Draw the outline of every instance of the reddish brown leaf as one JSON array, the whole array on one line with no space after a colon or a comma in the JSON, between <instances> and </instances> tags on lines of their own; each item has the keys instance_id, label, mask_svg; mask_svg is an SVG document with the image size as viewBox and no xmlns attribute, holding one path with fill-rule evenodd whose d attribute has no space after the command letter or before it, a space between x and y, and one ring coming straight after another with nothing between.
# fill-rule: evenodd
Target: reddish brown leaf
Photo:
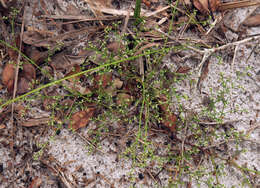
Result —
<instances>
[{"instance_id":1,"label":"reddish brown leaf","mask_svg":"<svg viewBox=\"0 0 260 188\"><path fill-rule=\"evenodd\" d=\"M174 113L166 112L163 119L163 122L162 122L165 127L169 128L171 132L175 132L176 130L176 125L177 119L176 115L172 114Z\"/></svg>"},{"instance_id":2,"label":"reddish brown leaf","mask_svg":"<svg viewBox=\"0 0 260 188\"><path fill-rule=\"evenodd\" d=\"M72 71L70 71L67 75L66 73L66 77L80 72L81 70L79 65L75 65ZM71 82L79 81L80 77L81 76L76 76L78 77L74 77L69 79L67 79Z\"/></svg>"},{"instance_id":3,"label":"reddish brown leaf","mask_svg":"<svg viewBox=\"0 0 260 188\"><path fill-rule=\"evenodd\" d=\"M32 181L29 187L30 188L39 188L42 183L42 179L36 176Z\"/></svg>"},{"instance_id":4,"label":"reddish brown leaf","mask_svg":"<svg viewBox=\"0 0 260 188\"><path fill-rule=\"evenodd\" d=\"M3 69L2 79L2 83L6 86L7 86L10 80L14 80L15 74L15 68L14 64L8 63L7 65L6 63L4 70Z\"/></svg>"},{"instance_id":5,"label":"reddish brown leaf","mask_svg":"<svg viewBox=\"0 0 260 188\"><path fill-rule=\"evenodd\" d=\"M24 66L23 67L22 71L21 76L25 78L29 81L35 80L36 78L36 71L33 65L31 64L26 63L22 65Z\"/></svg>"},{"instance_id":6,"label":"reddish brown leaf","mask_svg":"<svg viewBox=\"0 0 260 188\"><path fill-rule=\"evenodd\" d=\"M17 88L17 94L22 94L27 92L32 88L30 83L26 78L22 77L20 79L19 77Z\"/></svg>"},{"instance_id":7,"label":"reddish brown leaf","mask_svg":"<svg viewBox=\"0 0 260 188\"><path fill-rule=\"evenodd\" d=\"M7 89L9 93L12 93L13 89L15 74L15 66L13 64L9 63L7 64L6 64L4 69L3 71L2 78L2 82L3 84Z\"/></svg>"},{"instance_id":8,"label":"reddish brown leaf","mask_svg":"<svg viewBox=\"0 0 260 188\"><path fill-rule=\"evenodd\" d=\"M255 27L260 25L260 14L258 14L253 16L252 16L246 19L243 24L246 26L251 27Z\"/></svg>"},{"instance_id":9,"label":"reddish brown leaf","mask_svg":"<svg viewBox=\"0 0 260 188\"><path fill-rule=\"evenodd\" d=\"M93 117L95 109L93 108L89 108L86 110L77 112L73 114L71 118L71 122L69 127L75 130L79 130L78 129L86 126L89 122L91 117Z\"/></svg>"},{"instance_id":10,"label":"reddish brown leaf","mask_svg":"<svg viewBox=\"0 0 260 188\"><path fill-rule=\"evenodd\" d=\"M184 74L188 72L190 72L188 71L192 69L189 67L182 66L184 67L179 67L176 72L176 73L180 73Z\"/></svg>"},{"instance_id":11,"label":"reddish brown leaf","mask_svg":"<svg viewBox=\"0 0 260 188\"><path fill-rule=\"evenodd\" d=\"M107 47L110 52L116 53L120 51L121 49L122 51L123 45L119 42L113 41L115 42L111 42L110 45L109 43Z\"/></svg>"},{"instance_id":12,"label":"reddish brown leaf","mask_svg":"<svg viewBox=\"0 0 260 188\"><path fill-rule=\"evenodd\" d=\"M163 119L162 124L169 129L170 129L171 132L175 132L176 130L177 116L173 113L169 111L169 105L165 103L159 105L161 109L163 114L162 113L162 117ZM162 102L166 102L166 97L162 95L162 96L159 97L159 100Z\"/></svg>"},{"instance_id":13,"label":"reddish brown leaf","mask_svg":"<svg viewBox=\"0 0 260 188\"><path fill-rule=\"evenodd\" d=\"M149 8L150 8L151 4L149 0L142 0L143 3Z\"/></svg>"},{"instance_id":14,"label":"reddish brown leaf","mask_svg":"<svg viewBox=\"0 0 260 188\"><path fill-rule=\"evenodd\" d=\"M95 88L99 88L101 85L104 89L105 88L109 85L111 84L112 80L112 73L107 73L100 75L101 74L96 75L94 79L94 86Z\"/></svg>"}]
</instances>

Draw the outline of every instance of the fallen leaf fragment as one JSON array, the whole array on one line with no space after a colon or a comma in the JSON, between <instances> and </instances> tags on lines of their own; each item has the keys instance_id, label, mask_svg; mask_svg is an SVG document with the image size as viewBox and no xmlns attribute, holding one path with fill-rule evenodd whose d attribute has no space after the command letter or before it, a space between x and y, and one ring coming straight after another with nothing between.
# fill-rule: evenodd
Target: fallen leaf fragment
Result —
<instances>
[{"instance_id":1,"label":"fallen leaf fragment","mask_svg":"<svg viewBox=\"0 0 260 188\"><path fill-rule=\"evenodd\" d=\"M149 8L150 8L151 4L149 0L142 0L143 3Z\"/></svg>"},{"instance_id":2,"label":"fallen leaf fragment","mask_svg":"<svg viewBox=\"0 0 260 188\"><path fill-rule=\"evenodd\" d=\"M3 129L7 128L6 127L4 124L0 124L0 130Z\"/></svg>"},{"instance_id":3,"label":"fallen leaf fragment","mask_svg":"<svg viewBox=\"0 0 260 188\"><path fill-rule=\"evenodd\" d=\"M179 73L184 74L190 72L188 71L192 69L190 67L182 66L183 67L179 67L176 72L177 73Z\"/></svg>"},{"instance_id":4,"label":"fallen leaf fragment","mask_svg":"<svg viewBox=\"0 0 260 188\"><path fill-rule=\"evenodd\" d=\"M169 111L169 105L166 103L163 102L166 102L166 97L164 96L160 96L159 99L162 103L162 104L159 105L161 110L162 110L163 113L162 116L163 119L162 124L169 129L172 133L176 131L177 117L175 114Z\"/></svg>"},{"instance_id":5,"label":"fallen leaf fragment","mask_svg":"<svg viewBox=\"0 0 260 188\"><path fill-rule=\"evenodd\" d=\"M42 179L36 176L32 181L29 187L30 188L39 188L42 183Z\"/></svg>"},{"instance_id":6,"label":"fallen leaf fragment","mask_svg":"<svg viewBox=\"0 0 260 188\"><path fill-rule=\"evenodd\" d=\"M89 123L90 119L91 118L93 117L95 109L93 108L89 108L86 110L77 112L73 114L71 118L71 122L69 126L69 128L71 128L75 130L79 130L77 129L84 127Z\"/></svg>"},{"instance_id":7,"label":"fallen leaf fragment","mask_svg":"<svg viewBox=\"0 0 260 188\"><path fill-rule=\"evenodd\" d=\"M7 88L12 86L13 86L13 84L15 76L15 68L14 64L10 63L7 63L4 68L2 76L2 81L3 85L7 87ZM8 88L10 89L12 88Z\"/></svg>"},{"instance_id":8,"label":"fallen leaf fragment","mask_svg":"<svg viewBox=\"0 0 260 188\"><path fill-rule=\"evenodd\" d=\"M30 45L37 47L50 47L54 45L55 43L49 40L46 39L49 37L53 37L53 34L49 33L45 31L35 30L28 30L23 33L23 42Z\"/></svg>"},{"instance_id":9,"label":"fallen leaf fragment","mask_svg":"<svg viewBox=\"0 0 260 188\"><path fill-rule=\"evenodd\" d=\"M110 96L115 96L117 92L117 89L121 89L123 85L123 80L122 82L119 78L115 78L112 82L112 84L105 89L105 91L106 93L112 95Z\"/></svg>"},{"instance_id":10,"label":"fallen leaf fragment","mask_svg":"<svg viewBox=\"0 0 260 188\"><path fill-rule=\"evenodd\" d=\"M133 100L133 96L130 95L126 93L119 93L117 96L117 102L116 100L117 105L129 105L127 106L131 105L131 104Z\"/></svg>"},{"instance_id":11,"label":"fallen leaf fragment","mask_svg":"<svg viewBox=\"0 0 260 188\"><path fill-rule=\"evenodd\" d=\"M105 88L109 85L111 84L112 80L112 73L107 73L100 75L101 74L96 75L94 79L94 87L96 88L100 88L102 86L104 88Z\"/></svg>"},{"instance_id":12,"label":"fallen leaf fragment","mask_svg":"<svg viewBox=\"0 0 260 188\"><path fill-rule=\"evenodd\" d=\"M23 63L23 68L21 74L19 76L17 88L17 92L18 94L22 94L27 92L33 88L33 82L36 78L36 71L33 65L25 63L24 65Z\"/></svg>"},{"instance_id":13,"label":"fallen leaf fragment","mask_svg":"<svg viewBox=\"0 0 260 188\"><path fill-rule=\"evenodd\" d=\"M260 26L260 14L258 14L253 16L252 16L246 19L243 23L243 25L250 27L253 27Z\"/></svg>"},{"instance_id":14,"label":"fallen leaf fragment","mask_svg":"<svg viewBox=\"0 0 260 188\"><path fill-rule=\"evenodd\" d=\"M29 81L35 80L36 78L36 71L33 65L28 63L24 63L23 66L22 73L21 71L21 76L22 76L28 80Z\"/></svg>"},{"instance_id":15,"label":"fallen leaf fragment","mask_svg":"<svg viewBox=\"0 0 260 188\"><path fill-rule=\"evenodd\" d=\"M23 64L22 72L20 74L18 79L17 92L19 94L25 93L29 91L33 86L33 82L32 81L36 79L36 72L34 66L30 64ZM7 89L9 93L12 93L14 88L15 72L15 65L11 63L7 63L3 71L2 78L2 82L3 84Z\"/></svg>"},{"instance_id":16,"label":"fallen leaf fragment","mask_svg":"<svg viewBox=\"0 0 260 188\"><path fill-rule=\"evenodd\" d=\"M109 43L107 47L110 52L117 53L121 50L123 49L123 44L119 42L115 41L113 42L110 43L110 45Z\"/></svg>"},{"instance_id":17,"label":"fallen leaf fragment","mask_svg":"<svg viewBox=\"0 0 260 188\"><path fill-rule=\"evenodd\" d=\"M217 10L220 4L220 0L194 0L193 3L193 4L200 12L204 14L208 14L210 11L214 11L213 12Z\"/></svg>"},{"instance_id":18,"label":"fallen leaf fragment","mask_svg":"<svg viewBox=\"0 0 260 188\"><path fill-rule=\"evenodd\" d=\"M79 73L81 71L80 66L76 64L73 68L73 70L69 72L69 73L65 75L66 77L69 76ZM76 76L78 77L75 77L68 79L70 82L75 82L80 80L80 76Z\"/></svg>"}]
</instances>

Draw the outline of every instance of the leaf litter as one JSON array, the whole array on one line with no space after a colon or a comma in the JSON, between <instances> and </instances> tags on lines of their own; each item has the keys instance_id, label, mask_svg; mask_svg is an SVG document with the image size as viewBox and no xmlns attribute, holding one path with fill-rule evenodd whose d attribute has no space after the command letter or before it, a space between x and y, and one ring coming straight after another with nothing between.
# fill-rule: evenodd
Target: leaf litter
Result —
<instances>
[{"instance_id":1,"label":"leaf litter","mask_svg":"<svg viewBox=\"0 0 260 188\"><path fill-rule=\"evenodd\" d=\"M99 0L95 1L85 1L89 7L89 15L85 15L75 3L71 4L67 7L63 7L59 1L40 0L40 4L32 3L35 11L45 15L30 15L38 21L37 26L25 25L25 31L22 39L23 43L21 51L34 60L37 66L41 67L45 66L45 70L49 70L48 77L25 59L19 70L19 74L17 86L17 94L24 94L39 86L37 82L41 81L46 84L53 79L60 79L77 74L84 70L94 68L108 61L94 50L82 49L82 44L87 40L99 44L94 40L98 38L106 40L105 45L110 54L115 55L120 58L120 54L127 49L125 44L122 40L104 39L104 28L108 28L116 30L116 26L111 26L113 21L133 15L133 6L127 1L117 2ZM84 75L72 77L59 83L67 89L60 90L58 85L43 90L45 98L40 102L31 102L31 109L27 110L25 117L33 108L42 106L48 115L51 113L61 119L70 113L68 127L84 134L84 130L92 130L97 133L87 135L93 138L101 132L101 140L108 139L103 129L91 127L90 122L105 111L105 105L101 108L97 98L100 92L111 96L116 104L110 108L125 106L129 108L129 112L135 113L139 112L138 101L143 98L140 88L142 78L152 66L147 58L139 58L139 60L126 63L120 67L123 71L116 68L110 72L91 72L89 78ZM219 38L220 29L222 36L226 35L228 27L216 22L216 30L212 26L215 36L210 31L205 40L185 38L187 32L192 32L203 38L207 28L198 22L213 14L230 9L258 5L258 2L246 1L224 3L219 0L199 0L193 1L185 0L177 7L178 13L172 26L178 35L168 39L171 40L165 45L177 44L181 41L186 41L208 47L218 43L216 39ZM134 56L148 50L157 48L162 45L163 35L168 36L167 31L171 17L170 9L177 5L176 1L171 5L155 0L144 0L141 14L147 21L146 25L149 30L141 32L141 36L146 38L148 42L142 42L135 46L136 35L128 22L133 23L128 20L125 32L132 37L133 42L128 44L128 47L134 49ZM158 103L158 109L161 113L160 122L152 122L155 124L160 123L174 136L179 133L180 113L171 111L172 107L167 103L166 96L162 95L152 102ZM11 61L16 61L18 52L8 48L7 52L10 60L6 61L2 73L2 84L12 95L15 79L15 64ZM48 132L47 126L36 127L41 124L47 124L49 117L47 118L33 118L19 123L24 127L35 129L34 134L39 131L42 135ZM190 57L176 52L177 59L181 59L182 64L179 64L174 72L179 74L186 75L193 72L194 66L186 63ZM52 171L59 172L60 181L68 187L73 187L72 180L68 178L66 173L57 165L47 167ZM202 62L198 85L207 80L210 69L209 61ZM42 184L50 186L51 182L43 183L41 173L39 178L36 173L28 187L38 187ZM188 17L184 14L185 6L192 10L192 5L200 12L199 17ZM244 21L243 25L251 27L259 26L257 14ZM188 141L193 138L192 133L186 141L176 138L176 142L181 141L183 148L177 152L183 152L190 146L196 146ZM90 105L83 103L84 110L77 107L75 101L86 100L86 95L96 101ZM53 106L57 103L56 96L60 96L59 102L65 109L56 110ZM206 52L187 46L187 48L205 56ZM1 1L2 8L8 9L11 5L5 1ZM134 137L119 131L116 137ZM108 184L112 185L104 175L96 176ZM8 117L6 113L1 119L1 125L5 125ZM157 182L149 169L145 168L153 182ZM77 97L74 101L67 97L78 92ZM62 15L56 13L52 6L58 7ZM130 69L135 76L127 77ZM128 131L135 130L135 127L128 127ZM97 145L85 140L92 147ZM202 152L209 152L201 148L196 147ZM57 132L57 127L49 129ZM128 9L119 8L127 5ZM24 116L21 110L20 119ZM112 137L113 131L107 134ZM179 79L178 75L173 77L175 79ZM156 31L155 26L161 27ZM101 49L105 47L96 45ZM122 121L121 127L126 123ZM108 127L112 130L116 127ZM184 19L186 24L182 25ZM167 172L171 171L163 168ZM187 184L191 186L191 181Z\"/></svg>"}]
</instances>

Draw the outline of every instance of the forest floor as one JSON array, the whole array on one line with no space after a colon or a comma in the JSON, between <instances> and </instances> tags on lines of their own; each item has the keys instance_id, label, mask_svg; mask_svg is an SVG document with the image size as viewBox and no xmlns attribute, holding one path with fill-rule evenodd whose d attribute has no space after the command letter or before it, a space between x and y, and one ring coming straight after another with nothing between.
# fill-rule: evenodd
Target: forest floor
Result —
<instances>
[{"instance_id":1,"label":"forest floor","mask_svg":"<svg viewBox=\"0 0 260 188\"><path fill-rule=\"evenodd\" d=\"M0 0L0 7L0 187L58 188L95 187L215 187L251 187L260 188L260 40L260 1L225 1L211 0L209 5L202 0L185 1L143 0L141 6L141 18L134 19L135 0L53 0L26 1L10 0Z\"/></svg>"}]
</instances>

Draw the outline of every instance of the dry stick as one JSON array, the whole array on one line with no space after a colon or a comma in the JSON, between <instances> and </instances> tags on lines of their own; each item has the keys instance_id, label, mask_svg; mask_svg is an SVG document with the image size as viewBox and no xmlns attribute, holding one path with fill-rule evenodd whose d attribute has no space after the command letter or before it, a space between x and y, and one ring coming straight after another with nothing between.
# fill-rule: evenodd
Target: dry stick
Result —
<instances>
[{"instance_id":1,"label":"dry stick","mask_svg":"<svg viewBox=\"0 0 260 188\"><path fill-rule=\"evenodd\" d=\"M4 8L8 8L7 5L6 5L4 0L0 0L1 3Z\"/></svg>"},{"instance_id":2,"label":"dry stick","mask_svg":"<svg viewBox=\"0 0 260 188\"><path fill-rule=\"evenodd\" d=\"M202 69L203 65L208 59L212 54L216 52L227 48L231 46L235 46L254 40L258 40L260 37L260 35L257 36L251 37L238 41L226 44L216 48L207 49L201 50L197 50L197 52L201 53L199 54L204 54L202 59L197 68L198 72L198 77L200 77L202 73ZM197 82L197 89L199 85L198 79ZM189 48L191 49L190 46Z\"/></svg>"},{"instance_id":3,"label":"dry stick","mask_svg":"<svg viewBox=\"0 0 260 188\"><path fill-rule=\"evenodd\" d=\"M124 25L122 30L121 35L122 36L125 34L129 20L130 16L130 11L128 11L128 13L125 18Z\"/></svg>"},{"instance_id":4,"label":"dry stick","mask_svg":"<svg viewBox=\"0 0 260 188\"><path fill-rule=\"evenodd\" d=\"M12 98L14 99L16 97L17 87L18 78L19 72L19 68L21 56L22 41L24 29L24 24L25 18L26 8L24 5L24 10L22 23L20 37L19 51L16 64L15 76L14 85L13 95ZM10 119L12 127L11 135L12 137L12 143L10 147L12 156L12 176L13 174L12 181L12 187L14 187L14 181L13 181L15 176L14 173L15 169L14 171L15 156L14 149L15 138L14 134L15 130L14 121L14 113L15 103L12 103L11 112L11 119Z\"/></svg>"}]
</instances>

